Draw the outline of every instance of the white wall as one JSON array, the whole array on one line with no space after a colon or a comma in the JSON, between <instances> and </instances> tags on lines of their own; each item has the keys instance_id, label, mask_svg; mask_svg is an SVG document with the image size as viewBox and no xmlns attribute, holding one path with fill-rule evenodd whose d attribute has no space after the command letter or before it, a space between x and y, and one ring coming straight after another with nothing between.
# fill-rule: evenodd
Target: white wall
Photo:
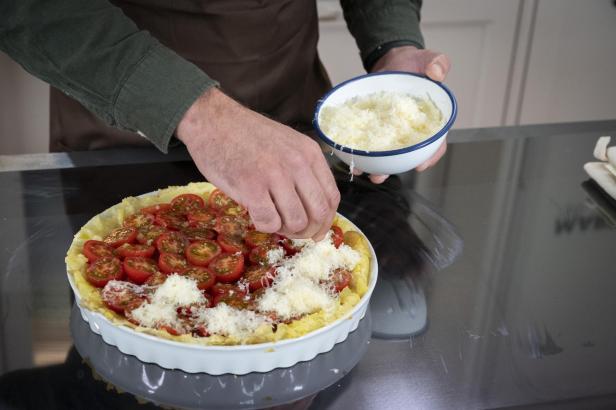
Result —
<instances>
[{"instance_id":1,"label":"white wall","mask_svg":"<svg viewBox=\"0 0 616 410\"><path fill-rule=\"evenodd\" d=\"M49 89L48 85L30 75L6 55L0 52L0 155L5 154L35 153L48 152L49 126Z\"/></svg>"}]
</instances>

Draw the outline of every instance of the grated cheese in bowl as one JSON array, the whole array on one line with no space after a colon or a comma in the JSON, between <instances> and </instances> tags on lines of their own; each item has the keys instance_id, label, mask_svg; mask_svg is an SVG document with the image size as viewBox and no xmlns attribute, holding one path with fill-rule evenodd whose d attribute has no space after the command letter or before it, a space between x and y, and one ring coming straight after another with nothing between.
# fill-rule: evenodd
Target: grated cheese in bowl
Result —
<instances>
[{"instance_id":1,"label":"grated cheese in bowl","mask_svg":"<svg viewBox=\"0 0 616 410\"><path fill-rule=\"evenodd\" d=\"M400 92L381 91L351 98L338 105L323 107L319 121L321 128L326 135L336 143L354 149L369 151L384 151L402 148L417 144L435 134L444 124L443 114L429 97L423 98Z\"/></svg>"}]
</instances>

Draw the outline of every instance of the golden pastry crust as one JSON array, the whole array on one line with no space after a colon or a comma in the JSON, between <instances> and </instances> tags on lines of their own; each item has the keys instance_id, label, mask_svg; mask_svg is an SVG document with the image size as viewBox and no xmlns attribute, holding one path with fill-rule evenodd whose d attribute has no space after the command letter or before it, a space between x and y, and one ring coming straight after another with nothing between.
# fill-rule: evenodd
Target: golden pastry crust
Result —
<instances>
[{"instance_id":1,"label":"golden pastry crust","mask_svg":"<svg viewBox=\"0 0 616 410\"><path fill-rule=\"evenodd\" d=\"M270 326L265 325L257 329L249 339L240 341L230 337L215 335L207 337L195 337L189 334L174 336L165 331L137 326L106 307L102 301L100 290L92 286L85 278L85 271L87 267L87 259L82 253L84 243L89 239L100 240L112 230L122 225L123 220L146 206L164 202L170 202L175 196L186 193L198 194L207 200L208 196L215 188L212 184L202 182L179 186L172 186L144 196L126 198L120 203L95 216L83 226L75 236L66 256L67 273L72 279L78 293L78 300L81 306L93 311L101 313L117 326L126 326L137 331L176 341L208 345L229 345L263 343L299 337L327 325L349 312L359 301L368 289L371 261L371 256L367 240L345 219L337 217L333 223L343 229L345 242L360 254L361 258L353 271L350 285L340 293L337 308L331 313L318 311L287 324L279 323L275 333Z\"/></svg>"}]
</instances>

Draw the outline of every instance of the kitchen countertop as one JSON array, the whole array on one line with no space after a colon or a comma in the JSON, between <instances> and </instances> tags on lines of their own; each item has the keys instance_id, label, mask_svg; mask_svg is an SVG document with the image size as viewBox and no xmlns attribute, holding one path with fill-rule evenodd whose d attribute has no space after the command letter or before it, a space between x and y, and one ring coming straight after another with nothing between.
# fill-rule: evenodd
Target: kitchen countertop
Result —
<instances>
[{"instance_id":1,"label":"kitchen countertop","mask_svg":"<svg viewBox=\"0 0 616 410\"><path fill-rule=\"evenodd\" d=\"M312 398L311 409L424 409L525 407L530 408L616 408L616 252L615 204L588 180L581 166L592 159L593 144L600 135L616 135L616 121L591 122L451 131L447 156L435 167L419 175L412 172L391 178L382 186L372 186L364 178L351 177L332 159L343 200L340 211L362 228L378 251L381 284L409 284L407 291L392 289L371 302L372 322L362 322L376 332L366 342L365 354L346 362L350 371L326 382L330 385ZM0 408L80 408L82 396L90 397L89 408L151 408L128 393L120 393L100 378L102 368L93 360L81 360L70 331L71 301L63 260L73 232L94 215L126 196L200 179L185 150L178 148L166 156L151 149L113 150L63 154L0 156L0 233ZM360 331L336 349L364 349ZM246 402L231 394L228 405L246 408L265 406L264 402ZM412 332L387 335L387 329L403 329L409 317L417 319ZM310 392L295 380L290 386L300 400ZM417 312L425 307L426 320ZM309 376L314 383L318 372ZM348 360L339 354L335 360Z\"/></svg>"}]
</instances>

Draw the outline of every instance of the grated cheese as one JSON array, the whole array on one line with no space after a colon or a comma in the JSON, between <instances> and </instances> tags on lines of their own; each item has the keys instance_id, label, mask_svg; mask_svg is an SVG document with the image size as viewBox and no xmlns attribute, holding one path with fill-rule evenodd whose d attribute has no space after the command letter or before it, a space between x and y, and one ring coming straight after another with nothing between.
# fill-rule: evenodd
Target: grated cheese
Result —
<instances>
[{"instance_id":1,"label":"grated cheese","mask_svg":"<svg viewBox=\"0 0 616 410\"><path fill-rule=\"evenodd\" d=\"M222 335L234 337L241 340L248 337L258 328L262 325L271 322L266 317L250 310L242 310L231 307L224 303L221 303L213 308L202 309L198 311L198 321L204 324L209 332Z\"/></svg>"},{"instance_id":2,"label":"grated cheese","mask_svg":"<svg viewBox=\"0 0 616 410\"><path fill-rule=\"evenodd\" d=\"M371 151L381 151L401 148L416 144L435 134L442 126L444 122L442 113L429 97L424 99L407 94L382 91L366 95L354 97L337 106L324 107L320 114L319 123L325 134L336 143L350 148Z\"/></svg>"}]
</instances>

